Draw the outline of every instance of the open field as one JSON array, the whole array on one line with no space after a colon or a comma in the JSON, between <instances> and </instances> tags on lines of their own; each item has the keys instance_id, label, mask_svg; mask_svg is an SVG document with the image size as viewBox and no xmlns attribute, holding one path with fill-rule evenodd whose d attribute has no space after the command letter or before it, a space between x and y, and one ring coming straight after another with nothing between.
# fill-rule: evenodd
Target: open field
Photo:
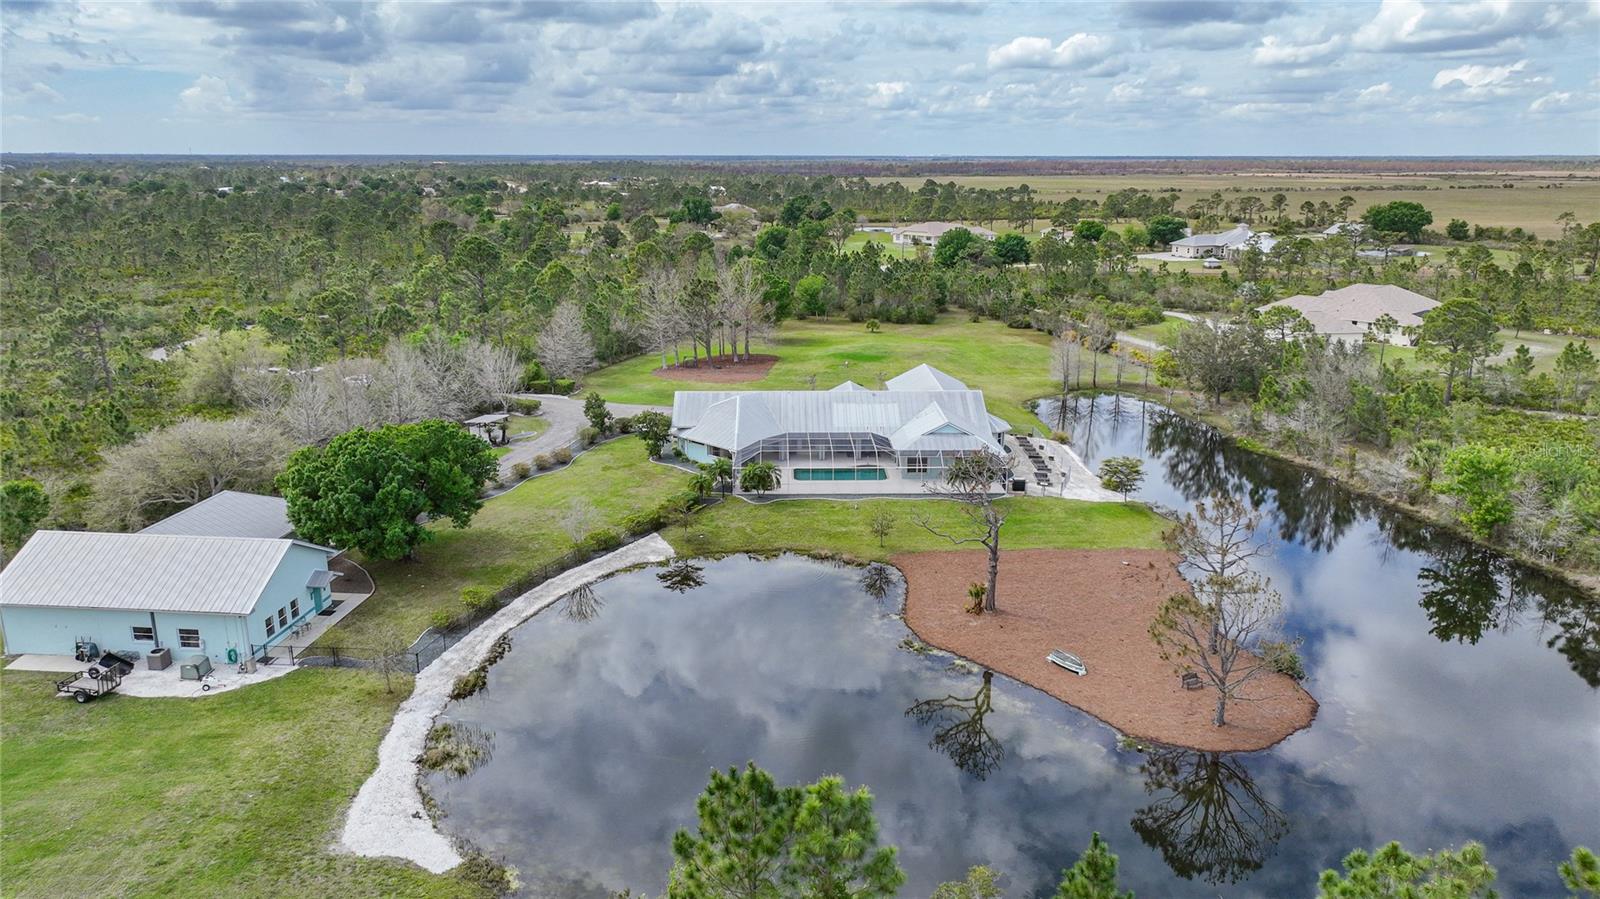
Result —
<instances>
[{"instance_id":1,"label":"open field","mask_svg":"<svg viewBox=\"0 0 1600 899\"><path fill-rule=\"evenodd\" d=\"M670 405L676 389L809 389L808 378L815 376L815 386L824 390L848 379L877 390L881 380L927 362L985 392L990 411L1025 431L1038 422L1023 406L1024 401L1051 393L1049 337L1041 332L1011 329L990 320L971 324L961 315L946 314L935 325L882 325L881 333L869 334L863 324L837 320L785 321L772 342L756 350L776 354L780 359L765 379L734 384L708 384L659 378L652 373L660 364L656 354L637 357L591 373L583 379L583 391L595 390L613 402Z\"/></svg>"},{"instance_id":2,"label":"open field","mask_svg":"<svg viewBox=\"0 0 1600 899\"><path fill-rule=\"evenodd\" d=\"M648 461L641 441L625 437L584 452L567 468L531 479L485 504L468 529L459 530L442 523L434 526L438 536L418 550L418 561L364 562L377 584L377 592L318 641L320 645L380 648L390 639L409 644L428 627L434 611L461 612L460 591L472 585L499 591L520 576L573 550L574 544L561 525L573 501L583 497L595 510L585 531L616 526L627 515L651 507L683 487L687 477L681 471Z\"/></svg>"},{"instance_id":3,"label":"open field","mask_svg":"<svg viewBox=\"0 0 1600 899\"><path fill-rule=\"evenodd\" d=\"M1600 356L1600 338L1573 337L1562 335L1547 335L1533 331L1523 331L1519 337L1511 329L1501 329L1496 337L1503 345L1500 353L1490 360L1494 363L1503 363L1513 354L1518 345L1527 345L1533 356L1533 372L1554 374L1555 359L1568 343L1575 340L1588 345L1592 352ZM1410 366L1425 367L1440 370L1439 364L1421 359L1416 348L1391 346L1384 349L1384 362L1402 358Z\"/></svg>"},{"instance_id":4,"label":"open field","mask_svg":"<svg viewBox=\"0 0 1600 899\"><path fill-rule=\"evenodd\" d=\"M376 749L397 704L410 692L410 679L397 677L394 694L385 693L382 676L365 672L309 669L234 692L204 699L138 699L115 695L84 706L54 697L49 673L0 672L5 724L0 736L0 808L5 824L0 845L0 878L9 897L114 896L483 896L487 893L451 876L435 876L401 863L330 853L343 808L376 764Z\"/></svg>"},{"instance_id":5,"label":"open field","mask_svg":"<svg viewBox=\"0 0 1600 899\"><path fill-rule=\"evenodd\" d=\"M838 553L859 560L885 561L896 553L954 549L952 544L917 524L919 515L946 533L969 533L963 508L951 501L888 498L852 501L800 499L754 504L735 499L706 509L682 524L661 532L681 555L790 551ZM1002 530L1002 545L1007 549L1046 548L1160 548L1160 535L1168 523L1140 503L1096 503L1041 497L1014 497L1001 501L1009 516ZM895 526L883 545L869 532L868 521L880 509L895 516Z\"/></svg>"},{"instance_id":6,"label":"open field","mask_svg":"<svg viewBox=\"0 0 1600 899\"><path fill-rule=\"evenodd\" d=\"M1356 199L1353 216L1370 206L1397 200L1417 201L1433 212L1435 228L1441 228L1452 216L1476 224L1523 228L1546 238L1558 236L1557 215L1571 210L1583 218L1586 210L1600 209L1600 178L1520 173L1509 175L1440 175L1315 173L1311 174L1170 174L1067 176L970 175L934 177L940 183L952 181L962 186L997 189L1026 183L1040 199L1059 202L1074 196L1098 200L1115 191L1134 188L1154 193L1178 192L1180 209L1216 191L1226 197L1254 194L1264 199L1284 192L1292 215L1304 201L1336 203L1345 194ZM922 177L875 177L872 182L900 181L913 191L922 185ZM1506 183L1517 185L1509 190L1498 186Z\"/></svg>"}]
</instances>

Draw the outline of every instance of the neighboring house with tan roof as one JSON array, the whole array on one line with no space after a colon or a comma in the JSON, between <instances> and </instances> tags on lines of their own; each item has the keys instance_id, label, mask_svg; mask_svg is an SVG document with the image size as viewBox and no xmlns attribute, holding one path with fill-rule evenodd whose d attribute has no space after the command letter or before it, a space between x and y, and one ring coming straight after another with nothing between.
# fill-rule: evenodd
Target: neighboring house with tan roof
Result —
<instances>
[{"instance_id":1,"label":"neighboring house with tan roof","mask_svg":"<svg viewBox=\"0 0 1600 899\"><path fill-rule=\"evenodd\" d=\"M936 243L941 236L950 230L962 228L985 240L995 240L998 234L984 227L956 222L939 222L935 221L913 224L891 231L892 242L896 245L905 246Z\"/></svg>"},{"instance_id":2,"label":"neighboring house with tan roof","mask_svg":"<svg viewBox=\"0 0 1600 899\"><path fill-rule=\"evenodd\" d=\"M1416 329L1420 328L1425 314L1439 305L1438 301L1399 286L1361 283L1325 292L1316 296L1296 295L1259 307L1259 312L1275 306L1288 306L1300 311L1320 335L1333 339L1351 341L1378 338L1370 333L1371 325L1385 313L1395 319L1400 327L1386 338L1393 345L1414 346Z\"/></svg>"}]
</instances>

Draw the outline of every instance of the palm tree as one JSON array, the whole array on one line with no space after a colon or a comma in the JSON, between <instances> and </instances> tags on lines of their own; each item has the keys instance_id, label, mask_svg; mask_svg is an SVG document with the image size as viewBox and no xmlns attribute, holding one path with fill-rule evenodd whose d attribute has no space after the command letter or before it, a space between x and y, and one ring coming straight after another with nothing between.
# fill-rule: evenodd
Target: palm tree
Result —
<instances>
[{"instance_id":1,"label":"palm tree","mask_svg":"<svg viewBox=\"0 0 1600 899\"><path fill-rule=\"evenodd\" d=\"M775 465L771 462L761 461L746 466L740 471L739 481L740 489L753 492L759 496L768 491L777 489L781 483L781 474Z\"/></svg>"},{"instance_id":2,"label":"palm tree","mask_svg":"<svg viewBox=\"0 0 1600 899\"><path fill-rule=\"evenodd\" d=\"M717 488L717 480L711 472L711 466L702 464L698 472L691 476L688 485L690 490L698 497L702 499L708 498Z\"/></svg>"},{"instance_id":3,"label":"palm tree","mask_svg":"<svg viewBox=\"0 0 1600 899\"><path fill-rule=\"evenodd\" d=\"M707 465L701 465L702 469L710 473L714 481L715 486L725 492L734 482L735 475L731 459L719 457Z\"/></svg>"}]
</instances>

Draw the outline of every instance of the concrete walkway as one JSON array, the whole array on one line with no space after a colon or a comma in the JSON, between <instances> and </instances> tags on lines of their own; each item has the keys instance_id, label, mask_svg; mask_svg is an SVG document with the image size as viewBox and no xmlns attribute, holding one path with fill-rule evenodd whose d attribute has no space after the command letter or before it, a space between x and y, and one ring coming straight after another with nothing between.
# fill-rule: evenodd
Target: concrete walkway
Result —
<instances>
[{"instance_id":1,"label":"concrete walkway","mask_svg":"<svg viewBox=\"0 0 1600 899\"><path fill-rule=\"evenodd\" d=\"M347 814L338 847L355 854L372 857L396 857L410 861L434 873L444 873L459 864L462 859L450 840L438 831L424 808L417 782L420 772L417 760L424 751L427 733L444 709L456 679L478 665L495 641L501 636L578 587L632 566L663 561L676 555L671 545L655 534L564 573L518 597L453 645L416 677L412 696L401 705L379 748L378 767L360 789Z\"/></svg>"},{"instance_id":2,"label":"concrete walkway","mask_svg":"<svg viewBox=\"0 0 1600 899\"><path fill-rule=\"evenodd\" d=\"M515 394L517 398L536 399L541 402L540 414L550 425L544 432L531 438L512 442L509 451L499 459L499 469L502 480L509 482L511 470L517 463L531 463L536 456L549 454L562 447L571 447L577 439L580 430L589 425L583 411L583 401L577 398L550 394ZM608 403L607 407L615 417L630 417L643 411L655 411L670 412L670 408L634 404Z\"/></svg>"},{"instance_id":3,"label":"concrete walkway","mask_svg":"<svg viewBox=\"0 0 1600 899\"><path fill-rule=\"evenodd\" d=\"M235 667L224 664L213 669L212 679L207 682L181 679L180 663L185 651L175 650L172 664L162 671L148 670L146 657L136 658L134 670L124 677L115 692L119 695L143 698L200 698L214 696L231 690L280 677L296 669L288 664L262 667L251 673L241 675ZM65 675L86 670L90 666L69 656L58 655L26 654L18 657L5 667L9 670L47 672Z\"/></svg>"}]
</instances>

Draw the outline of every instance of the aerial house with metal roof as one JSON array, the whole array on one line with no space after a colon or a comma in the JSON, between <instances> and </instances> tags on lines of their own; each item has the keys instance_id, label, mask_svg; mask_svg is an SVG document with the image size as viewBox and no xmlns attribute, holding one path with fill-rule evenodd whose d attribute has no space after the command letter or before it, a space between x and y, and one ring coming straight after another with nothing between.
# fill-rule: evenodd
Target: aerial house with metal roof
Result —
<instances>
[{"instance_id":1,"label":"aerial house with metal roof","mask_svg":"<svg viewBox=\"0 0 1600 899\"><path fill-rule=\"evenodd\" d=\"M716 458L728 458L737 470L755 462L772 462L780 471L779 494L879 494L924 492L925 484L941 482L949 459L977 451L1003 453L1008 423L987 412L982 392L926 364L887 380L884 390L870 390L849 380L827 391L680 391L675 394L671 428L679 454L695 462L708 462Z\"/></svg>"},{"instance_id":2,"label":"aerial house with metal roof","mask_svg":"<svg viewBox=\"0 0 1600 899\"><path fill-rule=\"evenodd\" d=\"M179 656L206 655L217 665L236 663L258 648L276 643L331 602L329 561L338 551L301 541L277 537L199 536L188 534L41 531L33 535L0 574L0 625L7 654L73 655L79 643L94 642L101 649L141 654L166 646Z\"/></svg>"}]
</instances>

